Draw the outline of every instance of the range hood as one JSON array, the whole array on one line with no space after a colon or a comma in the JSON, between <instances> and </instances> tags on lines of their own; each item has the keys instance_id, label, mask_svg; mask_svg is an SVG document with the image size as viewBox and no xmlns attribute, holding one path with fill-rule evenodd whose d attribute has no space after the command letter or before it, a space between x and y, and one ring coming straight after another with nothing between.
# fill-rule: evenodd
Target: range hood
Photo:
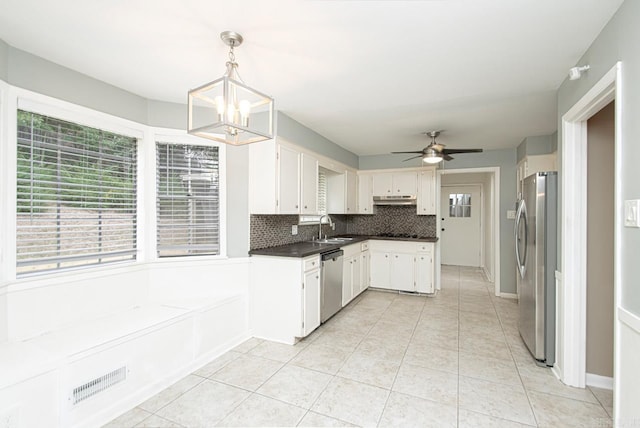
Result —
<instances>
[{"instance_id":1,"label":"range hood","mask_svg":"<svg viewBox=\"0 0 640 428\"><path fill-rule=\"evenodd\" d=\"M389 196L373 196L373 205L417 205L417 199L416 195L393 195Z\"/></svg>"}]
</instances>

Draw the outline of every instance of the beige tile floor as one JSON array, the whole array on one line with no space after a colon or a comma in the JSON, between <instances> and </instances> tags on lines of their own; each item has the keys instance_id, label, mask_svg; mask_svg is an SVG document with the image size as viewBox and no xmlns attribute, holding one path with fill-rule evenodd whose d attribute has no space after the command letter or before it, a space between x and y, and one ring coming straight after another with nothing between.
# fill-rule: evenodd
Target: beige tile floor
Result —
<instances>
[{"instance_id":1,"label":"beige tile floor","mask_svg":"<svg viewBox=\"0 0 640 428\"><path fill-rule=\"evenodd\" d=\"M306 426L450 427L526 427L611 426L612 392L593 388L577 389L565 386L547 369L536 366L517 333L517 302L493 296L493 284L486 282L478 269L444 266L442 277L442 291L435 297L401 295L378 291L367 291L306 339L293 346L251 339L111 422L108 427Z\"/></svg>"}]
</instances>

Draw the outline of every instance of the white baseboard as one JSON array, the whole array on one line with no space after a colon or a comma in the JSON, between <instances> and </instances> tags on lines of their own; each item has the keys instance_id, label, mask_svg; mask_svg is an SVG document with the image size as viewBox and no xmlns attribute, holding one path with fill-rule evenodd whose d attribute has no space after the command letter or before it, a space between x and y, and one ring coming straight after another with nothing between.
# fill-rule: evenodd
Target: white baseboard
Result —
<instances>
[{"instance_id":1,"label":"white baseboard","mask_svg":"<svg viewBox=\"0 0 640 428\"><path fill-rule=\"evenodd\" d=\"M510 293L500 292L500 297L504 298L513 299L518 299L518 297L516 293Z\"/></svg>"},{"instance_id":2,"label":"white baseboard","mask_svg":"<svg viewBox=\"0 0 640 428\"><path fill-rule=\"evenodd\" d=\"M563 376L562 369L559 365L558 365L557 360L553 367L551 367L551 370L552 372L558 380L562 381Z\"/></svg>"},{"instance_id":3,"label":"white baseboard","mask_svg":"<svg viewBox=\"0 0 640 428\"><path fill-rule=\"evenodd\" d=\"M586 385L604 389L613 390L613 378L589 373L586 373Z\"/></svg>"}]
</instances>

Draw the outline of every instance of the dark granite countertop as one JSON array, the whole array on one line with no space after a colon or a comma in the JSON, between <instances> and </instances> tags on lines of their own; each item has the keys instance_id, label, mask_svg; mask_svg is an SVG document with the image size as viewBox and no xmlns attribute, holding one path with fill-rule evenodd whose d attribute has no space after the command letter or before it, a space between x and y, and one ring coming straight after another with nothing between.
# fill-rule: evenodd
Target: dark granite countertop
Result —
<instances>
[{"instance_id":1,"label":"dark granite countertop","mask_svg":"<svg viewBox=\"0 0 640 428\"><path fill-rule=\"evenodd\" d=\"M395 237L387 237L363 235L341 235L340 237L347 237L354 238L350 241L341 243L335 243L301 242L273 247L250 250L248 254L254 255L285 257L301 258L322 253L350 245L356 243L368 240L388 240L412 242L435 242L439 239L437 237L417 238Z\"/></svg>"}]
</instances>

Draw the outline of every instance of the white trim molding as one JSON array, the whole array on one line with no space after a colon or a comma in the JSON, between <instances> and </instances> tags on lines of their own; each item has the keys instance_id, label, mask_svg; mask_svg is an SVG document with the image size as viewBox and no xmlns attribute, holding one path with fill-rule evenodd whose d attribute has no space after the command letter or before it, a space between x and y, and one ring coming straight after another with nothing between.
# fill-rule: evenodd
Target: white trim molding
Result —
<instances>
[{"instance_id":1,"label":"white trim molding","mask_svg":"<svg viewBox=\"0 0 640 428\"><path fill-rule=\"evenodd\" d=\"M562 381L567 385L584 388L586 384L586 290L587 190L585 177L587 173L587 120L609 103L616 99L615 184L615 200L616 212L614 262L615 266L614 293L619 293L620 287L619 249L620 231L618 206L620 199L620 164L619 160L620 142L620 103L621 63L618 62L572 107L562 116L562 145L560 220L561 228L561 268L562 275L561 288L557 294L558 329L562 336L558 338L558 363L561 367Z\"/></svg>"},{"instance_id":2,"label":"white trim molding","mask_svg":"<svg viewBox=\"0 0 640 428\"><path fill-rule=\"evenodd\" d=\"M614 385L613 378L590 373L586 373L586 385L590 386L603 389L612 390Z\"/></svg>"}]
</instances>

